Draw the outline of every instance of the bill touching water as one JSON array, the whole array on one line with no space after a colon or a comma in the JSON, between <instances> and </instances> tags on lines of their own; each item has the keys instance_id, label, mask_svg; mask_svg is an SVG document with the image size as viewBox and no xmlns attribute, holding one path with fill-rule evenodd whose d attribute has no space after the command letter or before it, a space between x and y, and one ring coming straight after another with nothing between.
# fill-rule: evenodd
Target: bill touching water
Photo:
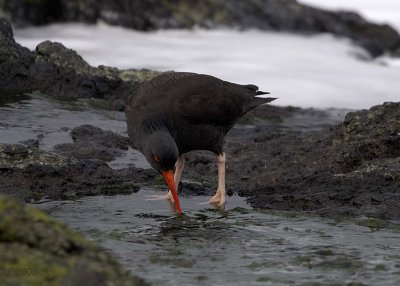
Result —
<instances>
[{"instance_id":1,"label":"bill touching water","mask_svg":"<svg viewBox=\"0 0 400 286\"><path fill-rule=\"evenodd\" d=\"M0 11L12 20L0 19L0 192L0 244L0 285L56 285L99 284L98 277L119 285L329 285L400 285L399 203L400 141L399 65L398 4L391 0L379 1L279 1L269 0L240 2L234 1L193 1L194 7L187 8L184 1L162 1L155 6L149 1L103 1L94 3L59 0L59 15L41 15L50 1L37 1L24 7L22 2L0 1ZM168 191L162 177L130 143L124 113L127 98L147 81L163 72L172 70L204 73L244 85L253 92L256 86L278 98L273 105L260 105L238 121L225 138L226 164L226 204L224 209L209 206L208 201L218 188L221 163L212 154L200 151L187 154L179 192L183 213L178 217L171 202L152 200ZM370 23L354 13L326 11L298 4L302 2L332 9L354 6L367 19L393 26ZM127 2L136 4L133 10L120 6Z\"/></svg>"},{"instance_id":2,"label":"bill touching water","mask_svg":"<svg viewBox=\"0 0 400 286\"><path fill-rule=\"evenodd\" d=\"M182 217L177 217L165 201L146 201L146 195L160 194L160 190L144 189L129 196L95 197L84 198L74 201L48 202L36 206L49 212L54 217L65 222L74 229L85 234L89 238L101 243L109 251L115 254L126 267L153 284L174 285L303 285L346 285L351 282L355 285L398 285L400 281L399 273L400 259L400 229L398 225L387 224L382 221L361 217L355 221L344 217L340 220L325 219L298 213L266 211L254 209L247 205L243 197L229 196L225 211L213 209L204 204L209 198L204 196L181 197L181 201L186 210Z\"/></svg>"}]
</instances>

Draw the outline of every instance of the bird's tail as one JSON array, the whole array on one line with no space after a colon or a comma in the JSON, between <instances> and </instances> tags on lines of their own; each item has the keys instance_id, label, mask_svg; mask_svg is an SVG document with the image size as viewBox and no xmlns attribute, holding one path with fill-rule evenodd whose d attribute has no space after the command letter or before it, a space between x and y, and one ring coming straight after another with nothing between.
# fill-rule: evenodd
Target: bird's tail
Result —
<instances>
[{"instance_id":1,"label":"bird's tail","mask_svg":"<svg viewBox=\"0 0 400 286\"><path fill-rule=\"evenodd\" d=\"M268 97L254 97L251 102L251 106L255 106L251 108L253 108L261 104L263 104L271 102L277 99L278 98ZM265 94L270 94L268 93L262 93Z\"/></svg>"},{"instance_id":2,"label":"bird's tail","mask_svg":"<svg viewBox=\"0 0 400 286\"><path fill-rule=\"evenodd\" d=\"M253 97L253 99L244 106L243 107L243 114L244 114L262 104L268 103L278 98L266 97L267 98L258 97Z\"/></svg>"},{"instance_id":3,"label":"bird's tail","mask_svg":"<svg viewBox=\"0 0 400 286\"><path fill-rule=\"evenodd\" d=\"M255 85L250 84L243 86L247 89L253 92L254 96L243 108L243 112L246 113L249 111L262 104L268 103L278 98L268 97L258 97L258 95L261 95L270 94L269 92L259 91L257 86Z\"/></svg>"},{"instance_id":4,"label":"bird's tail","mask_svg":"<svg viewBox=\"0 0 400 286\"><path fill-rule=\"evenodd\" d=\"M249 85L244 85L245 88L249 90L254 92L256 94L254 95L258 95L271 94L268 92L266 92L258 90L259 89L258 86L251 84L247 84Z\"/></svg>"}]
</instances>

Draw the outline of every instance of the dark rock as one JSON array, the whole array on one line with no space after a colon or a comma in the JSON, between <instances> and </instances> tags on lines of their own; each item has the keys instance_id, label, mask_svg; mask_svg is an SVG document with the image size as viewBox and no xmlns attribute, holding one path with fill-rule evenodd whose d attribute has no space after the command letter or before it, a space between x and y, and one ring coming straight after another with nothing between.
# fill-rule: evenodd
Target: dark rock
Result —
<instances>
[{"instance_id":1,"label":"dark rock","mask_svg":"<svg viewBox=\"0 0 400 286\"><path fill-rule=\"evenodd\" d=\"M216 190L206 187L200 183L188 182L181 182L179 186L179 192L180 196L194 196L192 195L201 196L210 196L214 195L215 191Z\"/></svg>"},{"instance_id":2,"label":"dark rock","mask_svg":"<svg viewBox=\"0 0 400 286\"><path fill-rule=\"evenodd\" d=\"M123 155L123 151L116 149L103 147L91 142L80 142L78 143L64 143L54 146L54 151L59 154L64 155L71 156L78 159L95 159L107 162L113 161L115 158Z\"/></svg>"},{"instance_id":3,"label":"dark rock","mask_svg":"<svg viewBox=\"0 0 400 286\"><path fill-rule=\"evenodd\" d=\"M80 159L97 159L108 162L113 160L117 157L123 155L123 151L128 149L129 143L127 138L110 131L104 131L100 128L89 125L83 125L72 129L71 134L74 143L67 143L59 144L54 147L55 151L59 154L70 156Z\"/></svg>"},{"instance_id":4,"label":"dark rock","mask_svg":"<svg viewBox=\"0 0 400 286\"><path fill-rule=\"evenodd\" d=\"M17 144L13 145L3 145L2 148L2 152L7 156L13 157L16 158L24 157L28 155L28 150L25 146Z\"/></svg>"},{"instance_id":5,"label":"dark rock","mask_svg":"<svg viewBox=\"0 0 400 286\"><path fill-rule=\"evenodd\" d=\"M122 136L110 131L104 131L100 128L89 125L81 125L81 126L74 128L71 132L72 139L76 142L81 142L94 141L106 147L112 148L116 148L124 150L127 150L129 145L129 141L128 137Z\"/></svg>"},{"instance_id":6,"label":"dark rock","mask_svg":"<svg viewBox=\"0 0 400 286\"><path fill-rule=\"evenodd\" d=\"M119 70L115 68L100 66L96 68L91 66L78 55L75 51L65 48L62 44L46 41L38 45L34 54L16 43L13 37L11 26L5 19L0 19L0 102L5 101L2 97L10 94L16 95L37 90L52 97L63 100L74 100L80 98L94 98L110 102L110 107L116 110L123 110L127 99L141 83L160 73L155 71L130 69L128 70Z\"/></svg>"},{"instance_id":7,"label":"dark rock","mask_svg":"<svg viewBox=\"0 0 400 286\"><path fill-rule=\"evenodd\" d=\"M208 28L213 28L222 26L233 27L238 27L242 29L256 28L266 30L287 31L305 33L329 33L350 38L370 52L373 57L388 52L398 53L400 46L400 36L391 26L369 23L356 13L343 11L333 12L323 10L301 4L294 0L250 0L246 1L228 0L169 0L165 1L149 0L145 1L133 0L110 1L78 0L73 1L61 0L53 1L45 0L37 1L19 0L17 1L6 1L4 8L10 19L15 22L28 22L35 25L39 25L54 22L74 21L93 22L100 20L110 24L123 26L145 31L158 29L179 28L191 28L197 26Z\"/></svg>"},{"instance_id":8,"label":"dark rock","mask_svg":"<svg viewBox=\"0 0 400 286\"><path fill-rule=\"evenodd\" d=\"M66 48L61 44L47 41L37 45L35 56L35 63L31 65L30 70L33 82L32 89L41 91L53 97L64 100L73 100L79 98L95 98L104 99L110 102L115 109L123 110L125 101L148 75L156 74L156 72L135 70L120 70L113 68L102 66L95 68L91 66L78 55L75 51Z\"/></svg>"},{"instance_id":9,"label":"dark rock","mask_svg":"<svg viewBox=\"0 0 400 286\"><path fill-rule=\"evenodd\" d=\"M30 65L33 63L34 59L32 52L16 43L13 38L13 34L11 26L4 18L0 18L0 102L2 101L2 97L9 94L19 93L23 93L31 90L31 81L29 69Z\"/></svg>"},{"instance_id":10,"label":"dark rock","mask_svg":"<svg viewBox=\"0 0 400 286\"><path fill-rule=\"evenodd\" d=\"M34 1L26 0L4 0L4 10L13 22L20 26L24 26L33 23L37 25L41 25L54 22L73 21L80 21L88 23L95 23L98 17L98 10L96 7L96 1L92 0L67 1L57 0L38 0Z\"/></svg>"},{"instance_id":11,"label":"dark rock","mask_svg":"<svg viewBox=\"0 0 400 286\"><path fill-rule=\"evenodd\" d=\"M0 144L0 179L2 183L0 186L0 194L10 194L18 197L26 201L35 200L39 200L45 197L52 199L63 199L88 195L94 195L103 194L107 195L132 193L139 190L139 184L150 182L155 179L158 174L153 170L146 170L134 168L115 170L111 169L108 165L101 161L97 160L79 160L74 158L43 151L36 148L27 148L21 145L16 145Z\"/></svg>"},{"instance_id":12,"label":"dark rock","mask_svg":"<svg viewBox=\"0 0 400 286\"><path fill-rule=\"evenodd\" d=\"M43 212L31 206L27 206L8 197L0 196L0 285L117 285L150 285L123 269L121 265L104 250L92 242L85 240L83 236L74 232L61 223L56 221Z\"/></svg>"},{"instance_id":13,"label":"dark rock","mask_svg":"<svg viewBox=\"0 0 400 286\"><path fill-rule=\"evenodd\" d=\"M272 136L263 141L259 135L255 141L253 136L239 136L240 132L228 135L226 139L227 165L227 187L240 195L248 198L248 202L254 207L271 209L305 211L332 217L349 214L356 215L365 215L396 220L400 219L400 152L399 145L400 123L400 103L386 103L367 110L348 113L344 122L330 129L312 132L291 132L287 130L278 136ZM215 177L211 185L206 179L217 175L214 155L203 152L197 152L188 156L184 177L191 178L210 186L216 187ZM199 168L199 163L208 168Z\"/></svg>"},{"instance_id":14,"label":"dark rock","mask_svg":"<svg viewBox=\"0 0 400 286\"><path fill-rule=\"evenodd\" d=\"M28 147L29 148L34 148L32 147L39 148L40 142L39 140L35 139L31 139L27 140L18 142L23 145Z\"/></svg>"}]
</instances>

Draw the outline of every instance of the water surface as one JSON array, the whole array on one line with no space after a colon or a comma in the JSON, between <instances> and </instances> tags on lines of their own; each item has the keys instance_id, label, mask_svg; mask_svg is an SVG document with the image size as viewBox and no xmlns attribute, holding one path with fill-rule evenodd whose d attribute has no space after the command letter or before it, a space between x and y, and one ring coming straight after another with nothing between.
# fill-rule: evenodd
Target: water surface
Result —
<instances>
[{"instance_id":1,"label":"water surface","mask_svg":"<svg viewBox=\"0 0 400 286\"><path fill-rule=\"evenodd\" d=\"M400 86L400 66L392 66L392 60L384 59L370 60L367 52L361 48L356 46L348 39L326 35L316 35L310 36L252 30L243 32L232 30L169 30L148 33L104 25L57 24L43 27L33 27L15 31L16 40L23 45L33 49L42 41L49 40L61 42L67 47L75 50L92 65L96 66L101 64L121 68L144 68L163 71L186 71L210 74L229 81L244 84L251 83L279 98L273 104L320 108L345 108L354 109L367 108L388 101L398 101Z\"/></svg>"},{"instance_id":2,"label":"water surface","mask_svg":"<svg viewBox=\"0 0 400 286\"><path fill-rule=\"evenodd\" d=\"M150 201L146 199L148 195L160 194L160 191L146 189L132 195L107 197L103 196L82 198L76 201L54 202L43 203L38 206L48 211L54 217L65 222L88 237L99 242L112 253L130 270L156 285L333 285L346 285L351 282L362 283L366 285L400 285L400 232L389 229L375 230L346 221L341 222L308 216L285 213L273 213L250 209L242 198L235 196L229 197L225 211L217 210L207 205L207 197L184 197L181 201L184 212L182 218L175 215L166 201Z\"/></svg>"}]
</instances>

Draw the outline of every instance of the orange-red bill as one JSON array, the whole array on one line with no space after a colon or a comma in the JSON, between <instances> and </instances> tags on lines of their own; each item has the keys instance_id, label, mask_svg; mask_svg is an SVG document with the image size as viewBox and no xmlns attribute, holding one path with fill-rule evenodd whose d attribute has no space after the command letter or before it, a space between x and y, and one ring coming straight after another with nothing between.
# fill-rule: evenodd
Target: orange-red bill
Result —
<instances>
[{"instance_id":1,"label":"orange-red bill","mask_svg":"<svg viewBox=\"0 0 400 286\"><path fill-rule=\"evenodd\" d=\"M168 186L171 191L175 204L178 214L181 214L182 212L181 208L180 203L176 189L176 187L174 181L174 174L172 170L167 170L169 171L162 171L162 175Z\"/></svg>"}]
</instances>

